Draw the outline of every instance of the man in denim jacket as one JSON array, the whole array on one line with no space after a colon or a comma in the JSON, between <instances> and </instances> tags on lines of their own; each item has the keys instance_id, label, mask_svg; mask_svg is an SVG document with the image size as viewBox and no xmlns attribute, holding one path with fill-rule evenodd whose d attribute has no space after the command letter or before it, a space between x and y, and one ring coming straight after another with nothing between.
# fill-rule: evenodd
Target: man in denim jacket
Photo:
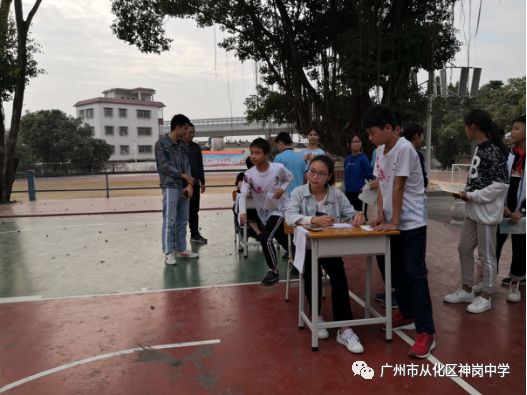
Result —
<instances>
[{"instance_id":1,"label":"man in denim jacket","mask_svg":"<svg viewBox=\"0 0 527 395\"><path fill-rule=\"evenodd\" d=\"M171 121L171 131L156 142L155 147L155 154L157 169L159 174L163 197L162 249L165 255L165 265L176 265L176 257L187 258L196 258L200 255L186 249L186 229L189 213L189 200L192 196L195 179L190 176L191 172L187 146L183 141L190 127L190 120L181 113L173 117Z\"/></svg>"}]
</instances>

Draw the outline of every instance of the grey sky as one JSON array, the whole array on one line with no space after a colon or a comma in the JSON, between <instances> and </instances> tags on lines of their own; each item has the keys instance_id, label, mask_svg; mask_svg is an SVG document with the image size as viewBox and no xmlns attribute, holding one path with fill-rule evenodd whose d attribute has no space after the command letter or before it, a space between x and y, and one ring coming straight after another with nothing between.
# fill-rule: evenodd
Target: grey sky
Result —
<instances>
[{"instance_id":1,"label":"grey sky","mask_svg":"<svg viewBox=\"0 0 527 395\"><path fill-rule=\"evenodd\" d=\"M193 118L244 116L244 99L254 92L255 80L253 62L241 64L233 56L214 46L214 29L198 29L192 21L171 19L166 26L170 36L174 39L171 51L160 55L147 55L117 39L110 31L112 17L109 0L44 0L34 20L32 31L33 37L42 47L42 53L37 56L40 67L46 70L45 74L32 81L26 91L24 110L32 111L56 108L73 115L74 111L73 104L79 100L100 96L102 91L113 87L132 88L140 86L156 89L156 99L165 103L164 116L168 120L174 113L181 112ZM479 32L476 38L471 38L470 65L483 68L482 83L492 79L504 80L525 75L526 53L525 0L484 0ZM466 65L467 57L465 45L454 62L457 66ZM456 26L460 28L462 20L458 5ZM466 18L468 18L468 1L464 0ZM472 19L472 34L475 28L475 10ZM10 105L6 105L6 114L10 116ZM459 39L464 42L464 35L460 30ZM465 30L468 35L468 22L465 18ZM32 2L24 1L27 10ZM216 30L218 41L223 34Z\"/></svg>"}]
</instances>

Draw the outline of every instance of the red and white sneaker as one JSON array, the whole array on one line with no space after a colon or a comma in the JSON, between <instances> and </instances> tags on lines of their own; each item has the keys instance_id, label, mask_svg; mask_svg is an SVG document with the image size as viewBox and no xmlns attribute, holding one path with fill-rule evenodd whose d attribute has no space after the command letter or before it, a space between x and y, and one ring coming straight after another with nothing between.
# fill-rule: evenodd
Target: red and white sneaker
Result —
<instances>
[{"instance_id":1,"label":"red and white sneaker","mask_svg":"<svg viewBox=\"0 0 527 395\"><path fill-rule=\"evenodd\" d=\"M199 256L199 254L195 252L188 250L183 250L185 251L180 251L176 253L176 257L187 258L198 258Z\"/></svg>"},{"instance_id":2,"label":"red and white sneaker","mask_svg":"<svg viewBox=\"0 0 527 395\"><path fill-rule=\"evenodd\" d=\"M423 333L418 333L416 337L414 345L410 348L409 354L411 357L423 359L428 358L430 355L431 351L435 349L436 347L433 334Z\"/></svg>"},{"instance_id":3,"label":"red and white sneaker","mask_svg":"<svg viewBox=\"0 0 527 395\"><path fill-rule=\"evenodd\" d=\"M415 330L415 324L413 319L410 319L404 318L400 311L397 311L393 313L392 318L392 330ZM383 327L383 330L386 330L386 327Z\"/></svg>"}]
</instances>

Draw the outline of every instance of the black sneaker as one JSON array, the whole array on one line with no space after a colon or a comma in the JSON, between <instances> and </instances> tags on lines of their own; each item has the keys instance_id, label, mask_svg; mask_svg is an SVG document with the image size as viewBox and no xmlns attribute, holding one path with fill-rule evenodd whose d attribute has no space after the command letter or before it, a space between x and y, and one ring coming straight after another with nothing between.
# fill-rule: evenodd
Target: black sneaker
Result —
<instances>
[{"instance_id":1,"label":"black sneaker","mask_svg":"<svg viewBox=\"0 0 527 395\"><path fill-rule=\"evenodd\" d=\"M191 236L190 240L193 242L204 244L205 244L209 241L203 237L204 236L198 235L196 236Z\"/></svg>"},{"instance_id":2,"label":"black sneaker","mask_svg":"<svg viewBox=\"0 0 527 395\"><path fill-rule=\"evenodd\" d=\"M278 272L274 273L276 272L269 271L266 276L261 282L261 284L267 286L271 286L275 284L279 281L279 276Z\"/></svg>"},{"instance_id":3,"label":"black sneaker","mask_svg":"<svg viewBox=\"0 0 527 395\"><path fill-rule=\"evenodd\" d=\"M509 287L511 282L511 278L509 277L502 279L501 285L505 287ZM520 281L520 284L525 285L525 279L524 279Z\"/></svg>"}]
</instances>

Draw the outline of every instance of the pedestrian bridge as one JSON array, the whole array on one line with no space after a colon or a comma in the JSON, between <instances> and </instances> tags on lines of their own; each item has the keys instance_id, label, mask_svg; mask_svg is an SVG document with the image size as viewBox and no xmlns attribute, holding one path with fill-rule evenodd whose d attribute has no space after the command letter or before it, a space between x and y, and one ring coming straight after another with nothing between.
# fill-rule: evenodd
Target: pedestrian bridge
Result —
<instances>
[{"instance_id":1,"label":"pedestrian bridge","mask_svg":"<svg viewBox=\"0 0 527 395\"><path fill-rule=\"evenodd\" d=\"M282 131L286 131L290 133L298 132L292 123L283 124L256 122L248 122L245 117L229 117L227 118L218 118L196 119L191 120L195 127L196 131L196 137L219 137L236 136L263 135L267 136L278 133ZM163 133L168 133L170 130L170 121L165 121L163 125Z\"/></svg>"}]
</instances>

